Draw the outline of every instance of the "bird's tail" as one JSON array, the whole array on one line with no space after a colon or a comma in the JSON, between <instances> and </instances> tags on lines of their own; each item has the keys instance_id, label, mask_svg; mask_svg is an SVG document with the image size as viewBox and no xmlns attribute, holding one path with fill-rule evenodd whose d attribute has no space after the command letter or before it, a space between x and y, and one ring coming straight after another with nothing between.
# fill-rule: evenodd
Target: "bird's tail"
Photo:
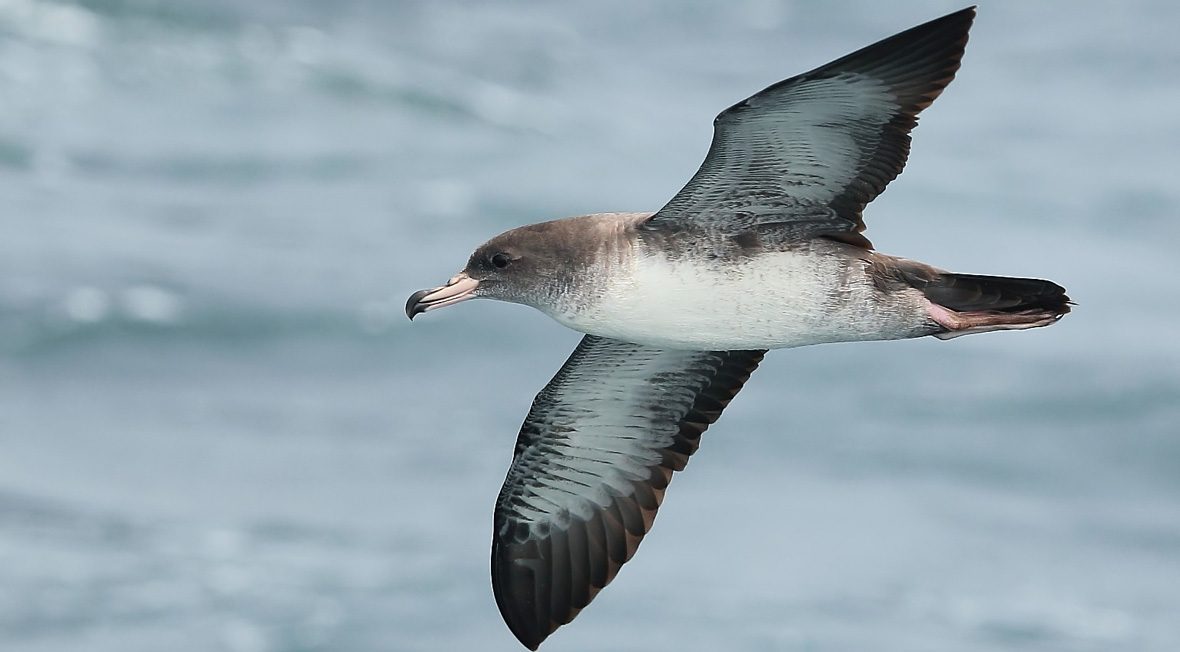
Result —
<instances>
[{"instance_id":1,"label":"bird's tail","mask_svg":"<svg viewBox=\"0 0 1180 652\"><path fill-rule=\"evenodd\" d=\"M911 279L912 284L921 290L933 305L930 316L945 330L933 334L941 339L948 339L967 334L992 331L1034 328L1052 324L1071 311L1072 303L1061 286L1048 280L945 273L919 279Z\"/></svg>"}]
</instances>

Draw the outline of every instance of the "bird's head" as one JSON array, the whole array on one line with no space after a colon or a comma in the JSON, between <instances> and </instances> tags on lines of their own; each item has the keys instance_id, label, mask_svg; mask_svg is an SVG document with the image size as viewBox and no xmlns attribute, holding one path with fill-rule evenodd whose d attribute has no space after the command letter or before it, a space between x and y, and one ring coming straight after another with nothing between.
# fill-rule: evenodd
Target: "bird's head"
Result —
<instances>
[{"instance_id":1,"label":"bird's head","mask_svg":"<svg viewBox=\"0 0 1180 652\"><path fill-rule=\"evenodd\" d=\"M476 249L464 269L442 286L418 291L411 295L406 305L407 316L412 319L418 314L478 297L484 297L532 306L544 310L552 306L574 277L592 261L595 248L586 227L593 226L577 217L519 227L496 236Z\"/></svg>"}]
</instances>

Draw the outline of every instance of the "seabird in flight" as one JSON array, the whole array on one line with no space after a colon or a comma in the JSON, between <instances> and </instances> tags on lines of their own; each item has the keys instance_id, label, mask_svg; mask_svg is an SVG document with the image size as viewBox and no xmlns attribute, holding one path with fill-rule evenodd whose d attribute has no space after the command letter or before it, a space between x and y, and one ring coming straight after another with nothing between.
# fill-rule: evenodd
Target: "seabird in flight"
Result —
<instances>
[{"instance_id":1,"label":"seabird in flight","mask_svg":"<svg viewBox=\"0 0 1180 652\"><path fill-rule=\"evenodd\" d=\"M1063 288L1050 281L951 273L926 264L877 252L863 233L862 211L904 168L917 115L939 96L959 67L975 10L968 8L897 34L818 68L773 85L719 113L706 160L685 187L656 213L611 213L582 216L520 227L492 238L473 253L464 269L441 287L415 292L405 306L409 317L479 296L529 305L586 336L535 400L518 435L514 456L495 507L491 570L496 601L510 630L531 650L581 611L632 556L650 528L673 473L683 469L707 427L716 420L769 350L832 342L935 337L943 339L996 330L1034 328L1053 324L1071 309Z\"/></svg>"}]
</instances>

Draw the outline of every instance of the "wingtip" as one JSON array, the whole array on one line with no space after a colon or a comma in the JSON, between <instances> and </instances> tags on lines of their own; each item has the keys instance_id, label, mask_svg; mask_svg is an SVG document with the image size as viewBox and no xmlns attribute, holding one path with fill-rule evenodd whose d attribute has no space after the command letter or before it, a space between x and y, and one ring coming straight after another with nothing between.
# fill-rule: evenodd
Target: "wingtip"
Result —
<instances>
[{"instance_id":1,"label":"wingtip","mask_svg":"<svg viewBox=\"0 0 1180 652\"><path fill-rule=\"evenodd\" d=\"M972 26L977 13L975 4L930 22L928 25L939 24L939 26L953 24L953 29L961 33L957 40L964 48L969 38L969 31Z\"/></svg>"},{"instance_id":2,"label":"wingtip","mask_svg":"<svg viewBox=\"0 0 1180 652\"><path fill-rule=\"evenodd\" d=\"M510 627L510 630L521 645L529 650L534 651L538 650L541 644L548 635L538 638L527 635Z\"/></svg>"},{"instance_id":3,"label":"wingtip","mask_svg":"<svg viewBox=\"0 0 1180 652\"><path fill-rule=\"evenodd\" d=\"M524 647L535 652L548 637L549 633L543 633L513 625L512 623L508 623L510 631Z\"/></svg>"},{"instance_id":4,"label":"wingtip","mask_svg":"<svg viewBox=\"0 0 1180 652\"><path fill-rule=\"evenodd\" d=\"M505 623L515 638L526 648L530 650L535 651L539 648L542 642L548 637L549 633L543 633L538 630L534 630L523 625L516 619L515 614L505 613L503 604L501 607L501 613Z\"/></svg>"},{"instance_id":5,"label":"wingtip","mask_svg":"<svg viewBox=\"0 0 1180 652\"><path fill-rule=\"evenodd\" d=\"M963 20L968 22L972 21L977 14L977 5L971 5L961 9L950 13L938 18L928 21L927 25L944 21L948 21Z\"/></svg>"},{"instance_id":6,"label":"wingtip","mask_svg":"<svg viewBox=\"0 0 1180 652\"><path fill-rule=\"evenodd\" d=\"M556 626L546 629L536 613L536 582L531 570L514 562L514 554L521 554L521 550L513 550L513 546L505 546L498 536L493 538L491 560L492 587L495 600L504 622L515 638L527 649L535 651L550 634L556 630Z\"/></svg>"},{"instance_id":7,"label":"wingtip","mask_svg":"<svg viewBox=\"0 0 1180 652\"><path fill-rule=\"evenodd\" d=\"M962 9L928 21L882 40L896 40L900 41L912 39L920 34L935 34L944 35L958 34L957 39L966 40L970 29L977 14L976 6L972 5Z\"/></svg>"},{"instance_id":8,"label":"wingtip","mask_svg":"<svg viewBox=\"0 0 1180 652\"><path fill-rule=\"evenodd\" d=\"M958 34L957 38L965 40L976 16L976 6L972 5L962 9L928 21L898 33L882 41L898 41L917 40L937 33L941 37Z\"/></svg>"}]
</instances>

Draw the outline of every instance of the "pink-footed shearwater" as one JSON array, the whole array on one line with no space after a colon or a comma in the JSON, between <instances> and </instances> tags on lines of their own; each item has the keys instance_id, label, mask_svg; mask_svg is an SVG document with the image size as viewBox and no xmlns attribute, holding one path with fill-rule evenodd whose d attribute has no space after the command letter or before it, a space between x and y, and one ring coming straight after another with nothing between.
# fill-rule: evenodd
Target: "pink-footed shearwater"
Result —
<instances>
[{"instance_id":1,"label":"pink-footed shearwater","mask_svg":"<svg viewBox=\"0 0 1180 652\"><path fill-rule=\"evenodd\" d=\"M1043 280L959 274L875 251L863 233L862 210L903 170L918 113L937 98L958 70L975 9L968 8L903 32L806 73L775 84L719 113L709 153L689 183L658 212L596 214L524 226L494 237L475 251L464 269L443 286L413 293L406 306L408 317L479 296L525 304L586 335L556 375L537 396L519 433L513 459L495 507L491 571L496 602L511 631L530 650L578 614L630 559L651 525L673 473L683 469L707 427L716 420L769 350L830 342L913 338L930 335L943 339L996 330L1047 327L1071 310L1062 286Z\"/></svg>"}]
</instances>

